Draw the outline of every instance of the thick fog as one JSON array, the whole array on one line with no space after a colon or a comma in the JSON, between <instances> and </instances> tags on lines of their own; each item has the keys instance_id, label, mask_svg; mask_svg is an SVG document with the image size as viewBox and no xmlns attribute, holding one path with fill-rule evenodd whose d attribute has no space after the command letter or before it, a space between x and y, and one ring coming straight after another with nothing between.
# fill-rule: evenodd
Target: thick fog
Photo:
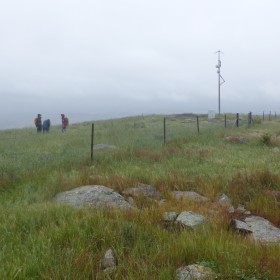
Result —
<instances>
[{"instance_id":1,"label":"thick fog","mask_svg":"<svg viewBox=\"0 0 280 280\"><path fill-rule=\"evenodd\" d=\"M218 110L218 78L215 66L217 62L217 50L223 51L221 73L226 82L221 87L221 112L250 112L275 111L280 113L280 70L280 39L278 34L280 2L276 0L236 0L232 1L212 0L199 0L195 1L171 0L105 0L101 1L83 0L10 0L2 2L0 12L0 128L32 126L34 117L39 113L56 123L60 122L60 114L65 113L72 122L109 118L132 115L159 113L167 114L189 112L206 113L210 110Z\"/></svg>"}]
</instances>

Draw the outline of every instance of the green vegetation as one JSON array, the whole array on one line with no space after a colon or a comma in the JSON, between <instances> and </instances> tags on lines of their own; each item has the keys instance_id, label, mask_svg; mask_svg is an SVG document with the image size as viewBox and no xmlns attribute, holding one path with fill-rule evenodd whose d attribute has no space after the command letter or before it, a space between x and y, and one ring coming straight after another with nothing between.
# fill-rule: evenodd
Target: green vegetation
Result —
<instances>
[{"instance_id":1,"label":"green vegetation","mask_svg":"<svg viewBox=\"0 0 280 280\"><path fill-rule=\"evenodd\" d=\"M278 120L256 122L250 130L243 121L237 129L232 122L225 130L222 118L209 122L201 117L199 136L195 119L184 117L167 119L166 145L163 145L163 116L154 115L118 119L95 122L94 144L116 145L117 149L95 150L93 163L90 159L91 123L72 124L63 135L58 127L52 127L50 133L37 135L35 129L3 130L0 134L0 279L174 279L176 269L183 265L195 263L209 266L219 275L219 279L280 279L280 246L276 244L259 244L228 230L229 213L217 208L214 202L217 193L222 192L230 197L235 207L242 203L254 214L267 218L276 225L280 225L280 142L279 138L280 124ZM124 212L119 210L104 212L91 209L76 209L70 206L52 203L52 198L56 193L89 184L100 184L120 191L141 183L151 184L159 190L166 202L161 204L141 198L135 200L140 211ZM194 211L203 215L211 222L211 227L193 232L166 229L160 219L165 211ZM193 190L211 199L210 203L196 203L192 201L177 201L169 195L171 190ZM118 266L111 276L103 274L101 264L102 255L111 246L118 257Z\"/></svg>"}]
</instances>

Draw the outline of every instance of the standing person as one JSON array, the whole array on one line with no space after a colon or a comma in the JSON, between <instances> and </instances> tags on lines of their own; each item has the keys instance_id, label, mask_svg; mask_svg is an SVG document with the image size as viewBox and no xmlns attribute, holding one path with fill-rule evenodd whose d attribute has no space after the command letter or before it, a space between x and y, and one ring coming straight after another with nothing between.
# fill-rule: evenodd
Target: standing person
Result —
<instances>
[{"instance_id":1,"label":"standing person","mask_svg":"<svg viewBox=\"0 0 280 280\"><path fill-rule=\"evenodd\" d=\"M42 132L42 121L41 114L38 114L34 121L35 123L35 125L37 129L37 133Z\"/></svg>"},{"instance_id":2,"label":"standing person","mask_svg":"<svg viewBox=\"0 0 280 280\"><path fill-rule=\"evenodd\" d=\"M44 132L48 133L49 131L50 126L51 124L50 119L46 119L48 120L44 120L43 125L43 133L46 133Z\"/></svg>"},{"instance_id":3,"label":"standing person","mask_svg":"<svg viewBox=\"0 0 280 280\"><path fill-rule=\"evenodd\" d=\"M65 114L61 114L62 124L62 132L65 132L68 125L68 121L69 123L67 116L66 118Z\"/></svg>"}]
</instances>

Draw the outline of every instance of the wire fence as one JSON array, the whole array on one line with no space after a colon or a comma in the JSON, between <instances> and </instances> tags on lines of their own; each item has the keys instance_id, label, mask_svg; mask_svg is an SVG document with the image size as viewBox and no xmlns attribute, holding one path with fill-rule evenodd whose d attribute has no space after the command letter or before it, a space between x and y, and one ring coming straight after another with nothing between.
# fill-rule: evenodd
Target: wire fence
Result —
<instances>
[{"instance_id":1,"label":"wire fence","mask_svg":"<svg viewBox=\"0 0 280 280\"><path fill-rule=\"evenodd\" d=\"M58 166L63 163L67 162L69 163L87 158L93 160L96 149L115 146L121 148L147 147L156 148L161 147L173 141L191 137L209 136L210 134L222 132L231 129L248 129L258 124L266 125L268 121L278 120L277 114L270 112L263 112L256 114L250 113L246 114L230 114L220 115L212 118L204 114L184 114L169 116L140 116L131 118L115 119L104 121L100 121L93 123L88 122L70 125L66 133L62 133L59 126L53 126L48 134L38 134L35 129L25 129L0 131L0 174L11 168L17 167L19 171L24 166L27 168L36 168L37 165L46 165L50 162L55 162Z\"/></svg>"}]
</instances>

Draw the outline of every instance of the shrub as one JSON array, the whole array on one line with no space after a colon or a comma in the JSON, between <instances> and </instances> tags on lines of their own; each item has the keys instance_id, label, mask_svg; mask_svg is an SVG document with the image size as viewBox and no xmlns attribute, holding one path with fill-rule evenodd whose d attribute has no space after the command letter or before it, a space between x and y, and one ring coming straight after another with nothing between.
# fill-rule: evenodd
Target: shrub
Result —
<instances>
[{"instance_id":1,"label":"shrub","mask_svg":"<svg viewBox=\"0 0 280 280\"><path fill-rule=\"evenodd\" d=\"M268 133L266 133L262 135L260 139L260 142L263 144L268 146L271 145L272 139L271 140L272 136L272 135Z\"/></svg>"}]
</instances>

